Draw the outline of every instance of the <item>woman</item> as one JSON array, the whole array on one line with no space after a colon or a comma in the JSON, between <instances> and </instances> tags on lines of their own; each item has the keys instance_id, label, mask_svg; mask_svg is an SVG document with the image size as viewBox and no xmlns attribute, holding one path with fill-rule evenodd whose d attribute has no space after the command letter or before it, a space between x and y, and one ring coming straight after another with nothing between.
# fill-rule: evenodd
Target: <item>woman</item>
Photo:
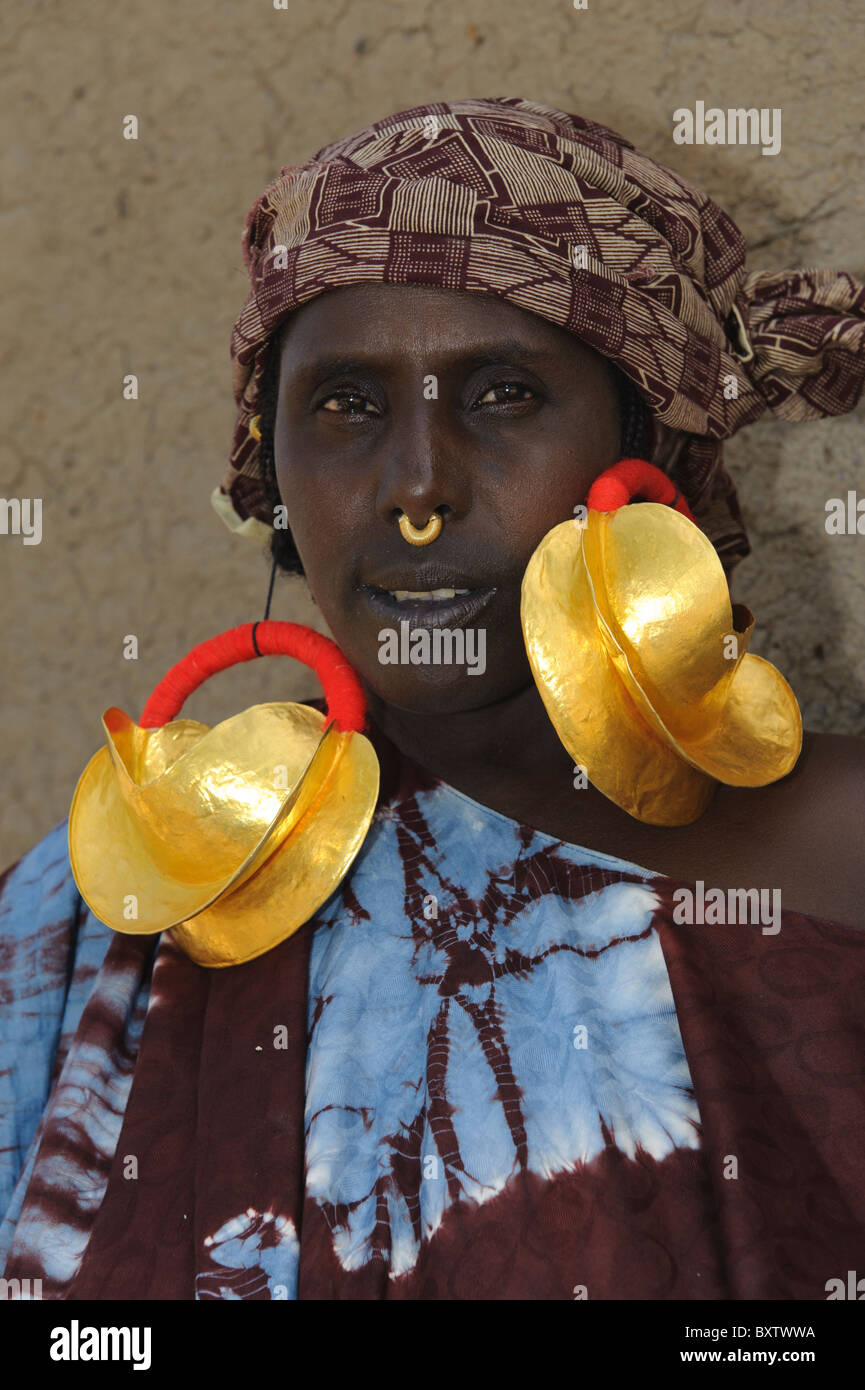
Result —
<instances>
[{"instance_id":1,"label":"woman","mask_svg":"<svg viewBox=\"0 0 865 1390\"><path fill-rule=\"evenodd\" d=\"M87 910L70 874L63 823L7 874L2 899L9 974L8 1065L16 1067L17 1117L7 1118L6 1278L42 1278L45 1297L825 1299L861 1255L865 1212L856 1166L865 1133L861 1023L865 954L856 836L863 809L861 743L810 736L791 775L759 789L721 786L700 818L674 827L641 821L580 777L545 705L521 630L520 585L540 542L584 501L593 482L622 456L651 459L669 473L728 570L748 548L719 442L769 409L791 420L851 410L862 393L865 290L847 275L819 271L745 275L739 230L707 197L600 125L517 98L441 103L397 114L285 171L250 211L243 242L253 287L232 336L238 418L230 470L213 501L231 526L251 535L272 524L275 560L305 577L328 625L367 689L382 786L374 821L351 870L310 922L264 954L227 970L202 970L169 939L114 934ZM673 908L682 885L766 891L779 911L757 923L677 924ZM410 625L485 634L470 665L382 662L382 632Z\"/></svg>"}]
</instances>

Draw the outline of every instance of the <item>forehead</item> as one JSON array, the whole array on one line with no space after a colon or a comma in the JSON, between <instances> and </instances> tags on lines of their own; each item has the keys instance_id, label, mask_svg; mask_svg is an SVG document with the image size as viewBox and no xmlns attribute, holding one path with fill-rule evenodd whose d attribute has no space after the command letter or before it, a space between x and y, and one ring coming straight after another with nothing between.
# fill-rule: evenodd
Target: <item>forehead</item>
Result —
<instances>
[{"instance_id":1,"label":"forehead","mask_svg":"<svg viewBox=\"0 0 865 1390\"><path fill-rule=\"evenodd\" d=\"M422 357L468 355L482 347L487 350L499 344L515 357L570 361L600 356L566 330L493 294L415 285L398 285L376 282L341 287L324 292L292 313L280 333L283 368L298 368L323 351L370 356L401 354Z\"/></svg>"}]
</instances>

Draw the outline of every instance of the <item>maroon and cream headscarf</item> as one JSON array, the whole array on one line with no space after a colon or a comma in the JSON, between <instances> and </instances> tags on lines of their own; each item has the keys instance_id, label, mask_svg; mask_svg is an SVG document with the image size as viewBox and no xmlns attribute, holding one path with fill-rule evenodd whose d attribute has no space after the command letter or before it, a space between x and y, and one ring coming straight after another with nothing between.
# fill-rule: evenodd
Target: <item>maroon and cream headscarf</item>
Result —
<instances>
[{"instance_id":1,"label":"maroon and cream headscarf","mask_svg":"<svg viewBox=\"0 0 865 1390\"><path fill-rule=\"evenodd\" d=\"M795 421L845 413L855 406L865 386L865 287L845 272L812 269L745 273L745 239L729 216L693 184L636 150L628 140L596 122L518 97L439 102L397 113L326 147L303 166L286 166L249 211L241 240L252 288L232 332L233 384L238 411L229 468L211 501L232 530L259 535L273 522L260 480L259 445L251 434L269 338L294 309L326 290L368 280L495 294L564 328L609 359L635 384L654 418L675 432L665 463L728 568L749 549L731 480L722 465L722 441L766 412Z\"/></svg>"}]
</instances>

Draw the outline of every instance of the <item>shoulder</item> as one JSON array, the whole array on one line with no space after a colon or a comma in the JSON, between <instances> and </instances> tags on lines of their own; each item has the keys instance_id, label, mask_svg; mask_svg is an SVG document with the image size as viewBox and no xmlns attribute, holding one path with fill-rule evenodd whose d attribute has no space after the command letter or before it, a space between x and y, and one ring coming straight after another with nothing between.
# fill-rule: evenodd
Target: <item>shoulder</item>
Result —
<instances>
[{"instance_id":1,"label":"shoulder","mask_svg":"<svg viewBox=\"0 0 865 1390\"><path fill-rule=\"evenodd\" d=\"M49 915L60 915L74 911L79 897L69 864L67 830L68 820L64 818L0 875L0 937L5 941L33 924L44 915L44 907L50 902Z\"/></svg>"},{"instance_id":2,"label":"shoulder","mask_svg":"<svg viewBox=\"0 0 865 1390\"><path fill-rule=\"evenodd\" d=\"M779 785L784 788L793 815L802 821L803 828L819 834L839 833L845 838L849 834L861 848L864 828L862 818L865 813L865 739L843 735L806 733L801 756L794 771Z\"/></svg>"},{"instance_id":3,"label":"shoulder","mask_svg":"<svg viewBox=\"0 0 865 1390\"><path fill-rule=\"evenodd\" d=\"M94 972L103 957L112 932L91 913L82 899L70 867L67 816L0 875L0 995L7 1006L17 999L26 1014L27 1000L43 994L66 998L74 971Z\"/></svg>"},{"instance_id":4,"label":"shoulder","mask_svg":"<svg viewBox=\"0 0 865 1390\"><path fill-rule=\"evenodd\" d=\"M64 818L0 876L0 989L4 1001L6 1021L20 1011L17 1027L38 1027L38 1010L34 1006L35 997L52 998L55 1003L65 997L68 986L70 955L75 949L82 904L69 862L67 824ZM33 1016L28 1024L28 1009Z\"/></svg>"},{"instance_id":5,"label":"shoulder","mask_svg":"<svg viewBox=\"0 0 865 1390\"><path fill-rule=\"evenodd\" d=\"M749 804L752 812L738 820L740 836L754 835L754 852L765 872L786 888L783 905L811 915L865 928L865 740L850 736L806 733L799 762L787 777L768 787L734 793L738 805Z\"/></svg>"}]
</instances>

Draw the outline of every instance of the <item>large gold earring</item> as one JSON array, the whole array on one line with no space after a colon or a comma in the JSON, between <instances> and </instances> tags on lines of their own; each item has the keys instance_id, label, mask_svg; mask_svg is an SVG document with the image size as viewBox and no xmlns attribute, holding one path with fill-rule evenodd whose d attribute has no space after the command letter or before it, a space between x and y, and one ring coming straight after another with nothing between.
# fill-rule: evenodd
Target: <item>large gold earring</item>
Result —
<instances>
[{"instance_id":1,"label":"large gold earring","mask_svg":"<svg viewBox=\"0 0 865 1390\"><path fill-rule=\"evenodd\" d=\"M421 528L415 528L405 513L400 514L399 525L402 536L409 543L416 546L424 546L429 544L437 538L442 528L442 518L438 512L433 512L425 526Z\"/></svg>"},{"instance_id":2,"label":"large gold earring","mask_svg":"<svg viewBox=\"0 0 865 1390\"><path fill-rule=\"evenodd\" d=\"M764 786L789 774L802 751L802 720L795 696L780 672L767 661L747 651L755 620L747 607L732 604L720 558L668 476L646 460L621 460L593 482L580 516L561 523L546 534L529 560L521 586L521 620L530 664L540 696L562 744L595 788L634 818L650 825L690 825L705 811L718 783L740 787Z\"/></svg>"},{"instance_id":3,"label":"large gold earring","mask_svg":"<svg viewBox=\"0 0 865 1390\"><path fill-rule=\"evenodd\" d=\"M248 962L283 942L313 916L347 874L365 839L378 797L379 765L373 745L362 733L367 713L361 683L334 642L300 624L266 620L239 626L198 645L170 670L146 703L139 725L113 705L102 713L106 745L91 758L77 784L68 822L70 866L81 896L101 922L124 935L169 933L175 944L201 967L220 968ZM212 674L257 656L290 655L314 669L324 688L326 714L297 703L274 702L252 706L213 727L178 716L186 698ZM131 893L135 904L134 921L126 913Z\"/></svg>"}]
</instances>

